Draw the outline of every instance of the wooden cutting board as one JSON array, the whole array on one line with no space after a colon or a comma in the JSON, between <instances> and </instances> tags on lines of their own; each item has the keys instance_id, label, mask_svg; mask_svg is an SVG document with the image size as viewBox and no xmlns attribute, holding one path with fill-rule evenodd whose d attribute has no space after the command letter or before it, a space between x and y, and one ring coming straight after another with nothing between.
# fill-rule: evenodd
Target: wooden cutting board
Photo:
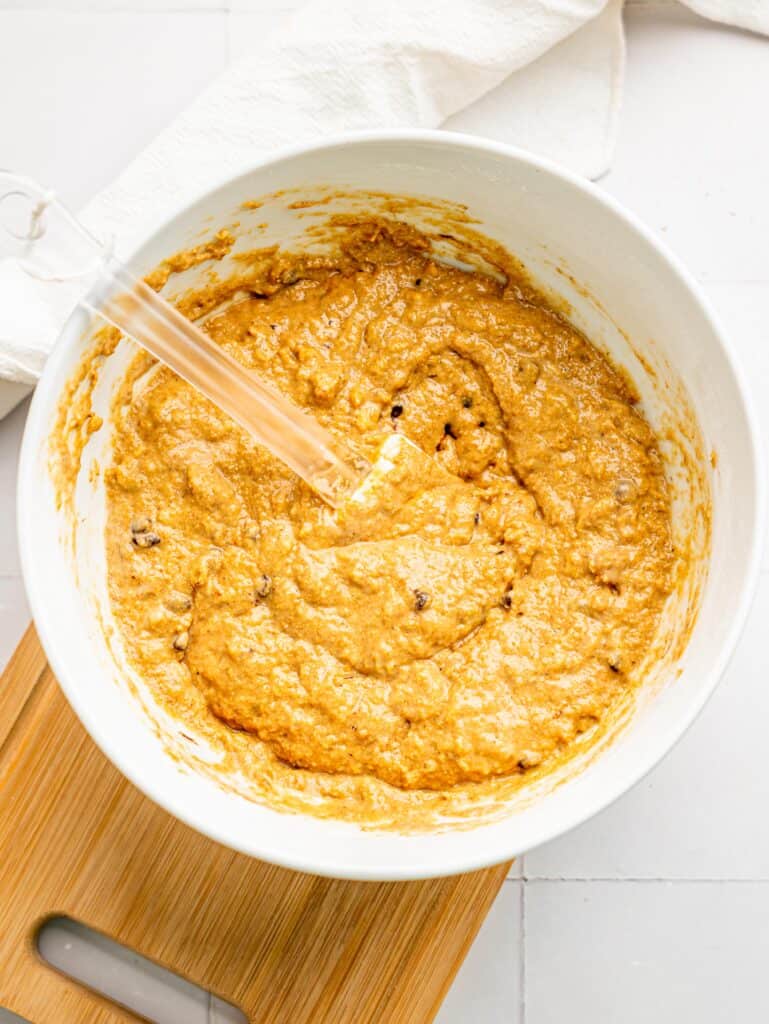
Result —
<instances>
[{"instance_id":1,"label":"wooden cutting board","mask_svg":"<svg viewBox=\"0 0 769 1024\"><path fill-rule=\"evenodd\" d=\"M78 919L242 1008L250 1021L266 1024L423 1024L432 1021L510 866L506 865L449 879L401 883L364 883L330 880L284 870L230 851L189 829L148 800L119 774L91 741L64 698L46 662L34 629L30 627L0 681L0 1005L36 1024L126 1024L136 1017L47 967L36 954L35 935L42 920L59 913Z\"/></svg>"}]
</instances>

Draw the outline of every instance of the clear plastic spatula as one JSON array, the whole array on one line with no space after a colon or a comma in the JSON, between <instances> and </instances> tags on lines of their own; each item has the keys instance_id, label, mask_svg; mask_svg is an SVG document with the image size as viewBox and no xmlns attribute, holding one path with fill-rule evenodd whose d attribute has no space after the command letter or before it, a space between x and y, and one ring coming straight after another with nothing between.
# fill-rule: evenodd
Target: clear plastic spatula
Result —
<instances>
[{"instance_id":1,"label":"clear plastic spatula","mask_svg":"<svg viewBox=\"0 0 769 1024\"><path fill-rule=\"evenodd\" d=\"M295 472L332 506L339 507L359 492L364 482L381 478L396 461L401 444L420 451L403 438L389 444L373 468L325 430L312 416L308 415L217 346L199 327L192 323L142 281L136 278L50 193L31 180L0 170L0 255L16 259L24 271L40 280L53 283L73 282L83 285L79 304L113 324L202 393ZM371 484L361 490L370 497Z\"/></svg>"}]
</instances>

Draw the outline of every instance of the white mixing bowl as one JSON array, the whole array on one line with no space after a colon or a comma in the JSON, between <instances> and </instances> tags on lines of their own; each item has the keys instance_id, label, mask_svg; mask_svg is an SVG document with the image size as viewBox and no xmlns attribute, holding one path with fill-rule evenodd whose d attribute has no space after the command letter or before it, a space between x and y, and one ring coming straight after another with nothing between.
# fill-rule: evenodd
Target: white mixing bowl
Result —
<instances>
[{"instance_id":1,"label":"white mixing bowl","mask_svg":"<svg viewBox=\"0 0 769 1024\"><path fill-rule=\"evenodd\" d=\"M504 813L475 827L406 835L364 830L350 824L275 811L217 783L214 776L168 753L173 727L128 685L129 671L104 640L103 622L108 620L102 530L104 499L101 478L89 480L90 455L108 460L108 429L93 434L76 492L77 543L73 553L67 508L58 508L48 465L48 442L62 393L85 349L90 324L83 313L71 317L40 381L29 413L21 460L19 487L20 548L26 586L39 636L63 690L95 741L126 776L157 803L198 830L235 849L292 868L338 877L392 880L459 873L503 861L568 830L600 810L634 784L666 753L697 715L721 676L744 622L758 570L764 501L756 430L733 355L697 284L647 230L595 187L543 161L509 147L449 133L360 134L286 152L212 191L159 228L135 256L135 266L145 273L166 256L201 239L215 227L240 219L240 249L298 238L313 218L278 202L234 215L243 202L282 189L300 189L299 196L322 186L434 197L466 204L479 229L522 259L536 280L568 301L572 320L628 370L638 386L648 416L657 428L680 429L689 398L703 443L690 445L690 471L676 463L676 445L664 446L676 494L676 522L681 535L693 525L703 484L712 490L712 543L694 574L702 583L698 616L684 653L651 673L623 727L598 752L512 800ZM105 379L95 393L96 410L106 413L110 387L127 362L119 355L107 361ZM673 610L672 636L697 598L694 585ZM188 285L206 268L185 274Z\"/></svg>"}]
</instances>

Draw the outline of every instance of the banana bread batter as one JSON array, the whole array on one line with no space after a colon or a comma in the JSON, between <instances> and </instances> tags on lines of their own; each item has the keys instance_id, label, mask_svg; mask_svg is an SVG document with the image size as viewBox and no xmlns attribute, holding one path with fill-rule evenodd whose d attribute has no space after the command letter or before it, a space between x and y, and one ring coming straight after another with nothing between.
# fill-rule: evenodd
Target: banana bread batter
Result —
<instances>
[{"instance_id":1,"label":"banana bread batter","mask_svg":"<svg viewBox=\"0 0 769 1024\"><path fill-rule=\"evenodd\" d=\"M289 471L175 375L141 355L117 399L113 464L106 474L108 498L107 554L112 608L130 661L170 707L208 715L272 802L280 804L280 791L310 793L303 809L369 821L387 816L387 804L416 807L452 790L543 770L571 753L579 736L602 725L620 699L638 684L674 574L669 497L656 440L625 377L560 315L527 288L433 262L427 248L379 223L360 230L340 261L281 263L270 277L205 321L212 338L371 459L387 433L401 431L434 457L435 473L405 493L401 507L352 529Z\"/></svg>"}]
</instances>

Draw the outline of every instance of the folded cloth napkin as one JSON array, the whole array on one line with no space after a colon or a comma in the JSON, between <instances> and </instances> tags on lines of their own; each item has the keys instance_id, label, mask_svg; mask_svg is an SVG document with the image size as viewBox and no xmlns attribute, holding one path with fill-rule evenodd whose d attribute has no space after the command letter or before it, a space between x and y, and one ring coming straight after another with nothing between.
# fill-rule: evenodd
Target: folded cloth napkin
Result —
<instances>
[{"instance_id":1,"label":"folded cloth napkin","mask_svg":"<svg viewBox=\"0 0 769 1024\"><path fill-rule=\"evenodd\" d=\"M254 39L247 55L230 67L109 186L82 211L82 219L98 238L115 240L118 254L128 254L158 221L203 191L242 170L273 149L347 130L448 127L496 135L504 122L504 139L553 158L590 177L599 177L608 168L613 148L624 66L624 44L621 18L622 0L366 0L311 0L280 26L275 35ZM27 277L12 260L0 260L0 416L35 382L62 324L78 300L76 288L43 284ZM686 0L689 6L710 18L769 34L768 0ZM16 382L11 391L2 392L2 381Z\"/></svg>"}]
</instances>

